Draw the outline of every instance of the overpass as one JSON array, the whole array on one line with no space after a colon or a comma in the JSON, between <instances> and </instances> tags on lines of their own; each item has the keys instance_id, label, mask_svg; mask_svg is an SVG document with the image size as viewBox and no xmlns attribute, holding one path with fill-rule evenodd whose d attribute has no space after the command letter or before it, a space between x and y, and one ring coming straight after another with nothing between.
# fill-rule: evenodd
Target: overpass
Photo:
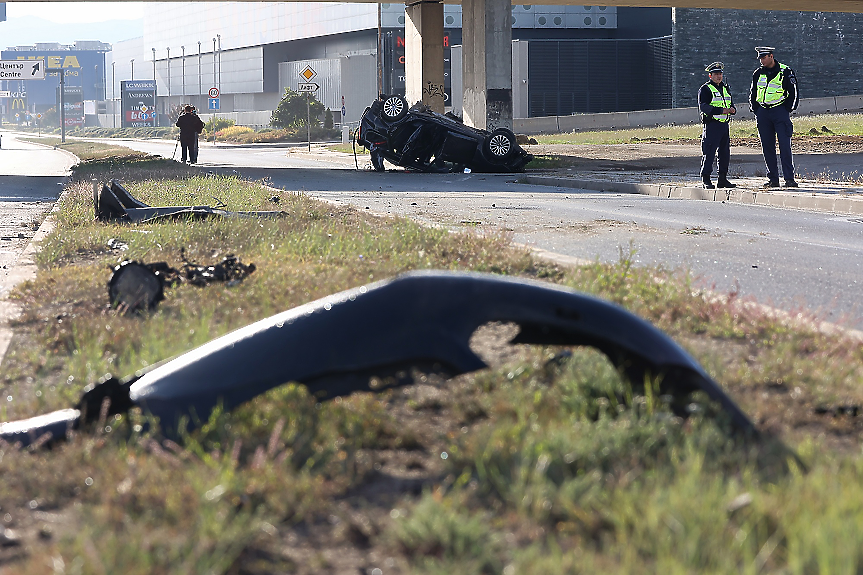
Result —
<instances>
[{"instance_id":1,"label":"overpass","mask_svg":"<svg viewBox=\"0 0 863 575\"><path fill-rule=\"evenodd\" d=\"M443 3L462 5L462 40L463 110L465 123L485 130L503 126L511 128L513 120L511 0L406 0L405 16L406 97L410 104L421 101L439 113L444 111L444 26ZM762 10L863 13L863 0L761 0L755 8ZM752 0L602 0L602 5L613 6L730 9L752 10ZM543 4L558 5L581 4L570 0L538 0ZM383 0L322 0L373 3L390 3ZM37 0L12 0L17 1L41 1Z\"/></svg>"}]
</instances>

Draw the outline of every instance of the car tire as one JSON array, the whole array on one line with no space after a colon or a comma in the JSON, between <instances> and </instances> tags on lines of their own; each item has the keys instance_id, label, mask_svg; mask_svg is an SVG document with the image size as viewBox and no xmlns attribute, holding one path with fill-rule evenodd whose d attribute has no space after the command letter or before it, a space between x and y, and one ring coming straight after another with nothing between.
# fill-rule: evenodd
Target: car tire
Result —
<instances>
[{"instance_id":1,"label":"car tire","mask_svg":"<svg viewBox=\"0 0 863 575\"><path fill-rule=\"evenodd\" d=\"M511 130L504 128L498 128L486 137L483 144L483 153L490 162L495 163L501 163L510 158L517 148L516 138L514 134Z\"/></svg>"},{"instance_id":2,"label":"car tire","mask_svg":"<svg viewBox=\"0 0 863 575\"><path fill-rule=\"evenodd\" d=\"M386 97L383 102L381 114L386 121L391 123L400 120L407 114L409 106L405 98L400 95L392 95Z\"/></svg>"}]
</instances>

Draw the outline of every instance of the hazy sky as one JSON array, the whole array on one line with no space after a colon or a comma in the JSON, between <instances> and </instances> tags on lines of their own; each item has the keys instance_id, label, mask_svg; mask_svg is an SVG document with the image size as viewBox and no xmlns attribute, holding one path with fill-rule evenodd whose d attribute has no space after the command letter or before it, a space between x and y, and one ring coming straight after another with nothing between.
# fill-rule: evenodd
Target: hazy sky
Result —
<instances>
[{"instance_id":1,"label":"hazy sky","mask_svg":"<svg viewBox=\"0 0 863 575\"><path fill-rule=\"evenodd\" d=\"M144 2L22 2L7 2L7 19L33 15L51 21L61 23L91 23L112 20L131 20L143 18Z\"/></svg>"}]
</instances>

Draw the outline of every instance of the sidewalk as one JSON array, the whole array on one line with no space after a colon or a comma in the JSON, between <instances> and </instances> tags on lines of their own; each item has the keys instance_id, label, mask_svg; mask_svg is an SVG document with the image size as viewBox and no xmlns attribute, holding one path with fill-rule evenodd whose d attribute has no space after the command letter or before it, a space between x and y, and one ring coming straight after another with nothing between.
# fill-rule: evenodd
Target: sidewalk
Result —
<instances>
[{"instance_id":1,"label":"sidewalk","mask_svg":"<svg viewBox=\"0 0 863 575\"><path fill-rule=\"evenodd\" d=\"M530 184L618 193L640 194L664 198L732 202L774 207L811 210L842 214L863 214L863 153L837 153L801 152L794 155L796 179L800 187L763 189L765 168L760 150L747 147L733 147L729 177L738 187L731 189L704 189L699 176L701 153L699 144L640 143L608 145L570 145L526 146L534 155L549 155L565 158L572 166L528 173L519 180ZM712 179L715 185L717 177L715 170Z\"/></svg>"}]
</instances>

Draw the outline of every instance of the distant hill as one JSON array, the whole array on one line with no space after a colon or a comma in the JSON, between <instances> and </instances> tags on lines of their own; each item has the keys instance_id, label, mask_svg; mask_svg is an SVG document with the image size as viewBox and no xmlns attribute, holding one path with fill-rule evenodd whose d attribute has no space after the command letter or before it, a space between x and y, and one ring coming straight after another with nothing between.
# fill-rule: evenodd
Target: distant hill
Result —
<instances>
[{"instance_id":1,"label":"distant hill","mask_svg":"<svg viewBox=\"0 0 863 575\"><path fill-rule=\"evenodd\" d=\"M76 41L91 40L112 43L137 37L143 36L143 19L135 20L115 20L89 24L85 23L62 24L53 22L34 16L23 16L8 19L4 22L0 22L0 50L4 50L10 47L22 45L31 45L44 42L57 42L63 44L72 44Z\"/></svg>"}]
</instances>

